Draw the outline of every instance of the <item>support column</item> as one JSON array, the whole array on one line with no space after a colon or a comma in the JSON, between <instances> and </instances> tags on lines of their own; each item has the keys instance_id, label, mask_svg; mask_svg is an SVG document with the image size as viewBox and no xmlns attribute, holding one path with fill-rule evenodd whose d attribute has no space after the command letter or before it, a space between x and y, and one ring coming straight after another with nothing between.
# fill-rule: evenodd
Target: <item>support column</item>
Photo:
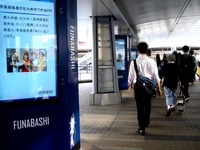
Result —
<instances>
[{"instance_id":1,"label":"support column","mask_svg":"<svg viewBox=\"0 0 200 150\"><path fill-rule=\"evenodd\" d=\"M115 19L111 16L96 16L92 18L93 20L93 91L90 95L89 99L90 101L90 105L103 105L116 104L120 104L121 102L121 94L119 91L117 75L116 62L115 40L114 32L114 28L113 21Z\"/></svg>"}]
</instances>

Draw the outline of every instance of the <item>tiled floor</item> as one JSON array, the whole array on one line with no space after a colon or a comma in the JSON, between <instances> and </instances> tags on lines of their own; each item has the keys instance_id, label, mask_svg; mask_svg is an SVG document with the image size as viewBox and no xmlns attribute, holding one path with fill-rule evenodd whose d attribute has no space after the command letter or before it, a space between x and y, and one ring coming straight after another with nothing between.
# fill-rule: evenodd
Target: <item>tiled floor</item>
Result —
<instances>
[{"instance_id":1,"label":"tiled floor","mask_svg":"<svg viewBox=\"0 0 200 150\"><path fill-rule=\"evenodd\" d=\"M186 105L186 109L181 113L177 111L173 112L170 117L165 117L166 110L165 103L165 99L164 95L156 98L152 100L152 104L151 121L150 126L146 128L146 132L145 136L140 136L135 133L138 128L137 120L136 105L133 94L126 90L121 91L122 95L122 103L118 105L100 106L89 106L89 94L92 90L92 83L83 83L79 84L80 113L81 139L81 150L200 150L200 82L196 82L190 86L190 95L191 99Z\"/></svg>"}]
</instances>

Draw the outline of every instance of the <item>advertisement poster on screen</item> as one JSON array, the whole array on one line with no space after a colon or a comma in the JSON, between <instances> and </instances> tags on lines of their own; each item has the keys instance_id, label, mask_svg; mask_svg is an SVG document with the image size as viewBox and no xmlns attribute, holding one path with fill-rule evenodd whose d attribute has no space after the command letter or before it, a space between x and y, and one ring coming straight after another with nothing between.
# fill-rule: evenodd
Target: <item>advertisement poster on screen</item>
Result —
<instances>
[{"instance_id":1,"label":"advertisement poster on screen","mask_svg":"<svg viewBox=\"0 0 200 150\"><path fill-rule=\"evenodd\" d=\"M54 0L0 0L0 17L1 21L0 26L0 52L1 50L0 59L0 102L15 101L19 100L40 99L49 99L57 96L57 50L57 41L55 9L55 4Z\"/></svg>"}]
</instances>

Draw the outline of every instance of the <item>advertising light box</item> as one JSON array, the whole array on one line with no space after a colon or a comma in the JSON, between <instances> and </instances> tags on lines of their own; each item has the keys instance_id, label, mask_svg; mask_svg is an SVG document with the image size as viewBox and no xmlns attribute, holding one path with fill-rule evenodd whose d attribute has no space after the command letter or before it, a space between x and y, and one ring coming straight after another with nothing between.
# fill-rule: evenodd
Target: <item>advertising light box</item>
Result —
<instances>
[{"instance_id":1,"label":"advertising light box","mask_svg":"<svg viewBox=\"0 0 200 150\"><path fill-rule=\"evenodd\" d=\"M125 40L123 39L116 39L115 43L116 45L116 51L117 65L117 70L125 70Z\"/></svg>"},{"instance_id":2,"label":"advertising light box","mask_svg":"<svg viewBox=\"0 0 200 150\"><path fill-rule=\"evenodd\" d=\"M56 15L55 11L56 5L55 0L0 0L0 21L1 19L0 28L0 69L1 67L0 76L0 102L6 102L24 100L32 100L51 99L57 97L57 42L56 19Z\"/></svg>"}]
</instances>

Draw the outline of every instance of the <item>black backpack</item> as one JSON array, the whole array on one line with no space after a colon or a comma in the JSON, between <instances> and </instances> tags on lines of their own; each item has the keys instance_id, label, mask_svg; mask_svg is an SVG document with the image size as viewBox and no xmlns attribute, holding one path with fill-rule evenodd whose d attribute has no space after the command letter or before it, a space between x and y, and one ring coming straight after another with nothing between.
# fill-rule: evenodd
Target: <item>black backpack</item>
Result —
<instances>
[{"instance_id":1,"label":"black backpack","mask_svg":"<svg viewBox=\"0 0 200 150\"><path fill-rule=\"evenodd\" d=\"M189 81L191 77L194 69L194 65L192 56L189 54L183 54L181 58L180 69L180 77L184 78L185 79L189 79Z\"/></svg>"}]
</instances>

